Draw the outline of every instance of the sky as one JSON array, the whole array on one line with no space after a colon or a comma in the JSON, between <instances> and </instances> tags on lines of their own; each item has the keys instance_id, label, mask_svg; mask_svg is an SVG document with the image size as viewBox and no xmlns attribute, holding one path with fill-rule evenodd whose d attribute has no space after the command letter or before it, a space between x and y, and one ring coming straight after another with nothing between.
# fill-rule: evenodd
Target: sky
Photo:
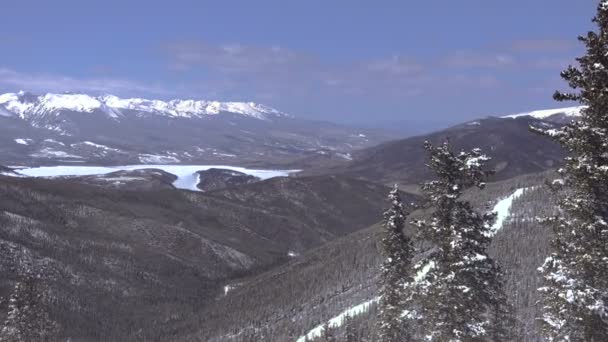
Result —
<instances>
[{"instance_id":1,"label":"sky","mask_svg":"<svg viewBox=\"0 0 608 342\"><path fill-rule=\"evenodd\" d=\"M213 1L197 0L148 1L18 0L3 3L0 24L0 92L70 92L164 99L187 98L228 101L252 101L262 103L299 117L370 126L449 124L480 117L572 105L555 103L550 95L557 89L566 89L558 73L584 51L576 37L595 27L591 22L598 0L434 0L375 0L311 0L305 1L271 0Z\"/></svg>"}]
</instances>

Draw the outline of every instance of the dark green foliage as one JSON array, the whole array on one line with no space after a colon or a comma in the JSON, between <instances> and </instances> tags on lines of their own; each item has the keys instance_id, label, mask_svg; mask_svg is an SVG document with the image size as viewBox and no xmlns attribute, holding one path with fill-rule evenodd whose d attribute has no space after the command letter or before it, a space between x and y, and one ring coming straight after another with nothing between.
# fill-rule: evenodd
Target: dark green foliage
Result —
<instances>
[{"instance_id":1,"label":"dark green foliage","mask_svg":"<svg viewBox=\"0 0 608 342\"><path fill-rule=\"evenodd\" d=\"M378 337L380 342L399 342L408 340L407 329L401 316L410 301L410 288L413 281L411 274L411 261L414 252L409 238L404 235L404 227L407 214L396 186L389 194L391 206L384 214L384 220L381 245L384 259L379 276L379 298Z\"/></svg>"},{"instance_id":2,"label":"dark green foliage","mask_svg":"<svg viewBox=\"0 0 608 342\"><path fill-rule=\"evenodd\" d=\"M598 6L597 15L593 20L598 26L598 32L589 32L578 39L585 44L586 52L584 56L577 58L578 66L569 66L561 75L576 92L570 93L555 92L554 98L559 101L577 101L586 106L582 111L580 120L571 123L559 130L536 130L548 135L560 143L569 154L564 168L559 170L562 179L556 180L553 185L556 191L562 190L559 203L561 211L560 215L543 220L553 228L552 252L541 268L546 283L541 289L544 299L544 335L551 341L608 341L608 140L608 1L602 0Z\"/></svg>"},{"instance_id":3,"label":"dark green foliage","mask_svg":"<svg viewBox=\"0 0 608 342\"><path fill-rule=\"evenodd\" d=\"M323 336L322 341L325 342L337 342L336 329L326 321L324 325L323 326Z\"/></svg>"},{"instance_id":4,"label":"dark green foliage","mask_svg":"<svg viewBox=\"0 0 608 342\"><path fill-rule=\"evenodd\" d=\"M505 298L503 291L500 267L487 255L487 248L494 232L490 228L495 216L493 213L480 214L475 211L470 203L460 199L464 190L474 187L484 188L488 172L483 169L488 158L479 149L455 154L451 151L449 143L446 142L436 147L427 142L425 146L430 155L429 168L437 175L438 179L424 184L423 189L433 209L430 219L417 221L420 238L430 242L433 246L415 266L419 273L415 296L417 312L413 313L414 317L418 318L423 329L421 336L431 336L434 341L486 341L501 334L493 331L497 325L493 318L507 313L501 307ZM498 313L493 316L493 311Z\"/></svg>"}]
</instances>

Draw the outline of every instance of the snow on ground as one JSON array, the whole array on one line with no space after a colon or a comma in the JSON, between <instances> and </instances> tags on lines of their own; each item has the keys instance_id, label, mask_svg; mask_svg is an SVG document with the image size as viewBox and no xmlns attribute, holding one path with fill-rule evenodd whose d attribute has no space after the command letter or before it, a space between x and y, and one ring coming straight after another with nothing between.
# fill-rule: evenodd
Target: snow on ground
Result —
<instances>
[{"instance_id":1,"label":"snow on ground","mask_svg":"<svg viewBox=\"0 0 608 342\"><path fill-rule=\"evenodd\" d=\"M31 154L30 155L30 156L40 158L52 157L65 158L75 158L82 159L82 157L77 155L70 154L64 151L57 150L50 148L44 148L39 150L39 152Z\"/></svg>"},{"instance_id":2,"label":"snow on ground","mask_svg":"<svg viewBox=\"0 0 608 342\"><path fill-rule=\"evenodd\" d=\"M342 158L347 160L352 161L353 159L350 153L337 153L338 156Z\"/></svg>"},{"instance_id":3,"label":"snow on ground","mask_svg":"<svg viewBox=\"0 0 608 342\"><path fill-rule=\"evenodd\" d=\"M196 171L202 171L214 168L228 169L233 171L237 171L263 179L286 176L299 170L269 170L249 169L241 167L218 165L168 165L143 164L139 165L132 165L108 167L88 166L55 166L45 167L25 168L18 170L20 174L31 177L79 176L98 175L124 170L159 169L176 176L177 180L173 184L176 188L195 191L200 191L197 187L200 175Z\"/></svg>"},{"instance_id":4,"label":"snow on ground","mask_svg":"<svg viewBox=\"0 0 608 342\"><path fill-rule=\"evenodd\" d=\"M180 161L179 159L173 156L161 155L144 154L140 154L138 158L140 162L145 163L179 163Z\"/></svg>"},{"instance_id":5,"label":"snow on ground","mask_svg":"<svg viewBox=\"0 0 608 342\"><path fill-rule=\"evenodd\" d=\"M375 298L352 307L344 311L337 316L333 318L328 321L328 325L331 327L339 327L343 325L347 317L354 317L359 315L368 311L371 305L378 302L379 297ZM324 329L323 325L320 325L309 331L306 335L299 337L296 342L304 342L308 337L309 341L311 339L320 337L322 334Z\"/></svg>"},{"instance_id":6,"label":"snow on ground","mask_svg":"<svg viewBox=\"0 0 608 342\"><path fill-rule=\"evenodd\" d=\"M17 138L19 139L14 139L15 143L23 145L29 145L32 141L31 139L27 139Z\"/></svg>"},{"instance_id":7,"label":"snow on ground","mask_svg":"<svg viewBox=\"0 0 608 342\"><path fill-rule=\"evenodd\" d=\"M328 325L331 327L339 327L343 325L346 318L351 317L352 318L361 314L368 312L371 305L379 301L381 297L375 297L375 298L359 304L348 309L339 314L328 321ZM310 339L321 337L324 330L323 324L320 324L311 330L305 335L299 337L296 342L305 342L307 338ZM431 261L419 270L414 277L414 283L418 283L423 280L426 275L435 265L435 263Z\"/></svg>"},{"instance_id":8,"label":"snow on ground","mask_svg":"<svg viewBox=\"0 0 608 342\"><path fill-rule=\"evenodd\" d=\"M122 152L121 150L109 147L105 145L99 144L93 142L87 141L82 141L84 142L75 143L70 145L72 148L84 145L95 148L100 149L105 151Z\"/></svg>"},{"instance_id":9,"label":"snow on ground","mask_svg":"<svg viewBox=\"0 0 608 342\"><path fill-rule=\"evenodd\" d=\"M237 155L233 154L222 153L214 152L213 151L213 155L215 155L223 157L237 157Z\"/></svg>"},{"instance_id":10,"label":"snow on ground","mask_svg":"<svg viewBox=\"0 0 608 342\"><path fill-rule=\"evenodd\" d=\"M52 139L46 139L42 142L53 144L62 145L60 146L64 146L66 145L62 142Z\"/></svg>"},{"instance_id":11,"label":"snow on ground","mask_svg":"<svg viewBox=\"0 0 608 342\"><path fill-rule=\"evenodd\" d=\"M501 200L494 206L493 211L497 213L496 220L492 227L491 226L492 235L496 234L503 226L505 221L510 215L510 209L512 205L513 200L521 196L529 188L520 188L505 198Z\"/></svg>"},{"instance_id":12,"label":"snow on ground","mask_svg":"<svg viewBox=\"0 0 608 342\"><path fill-rule=\"evenodd\" d=\"M434 267L435 267L435 262L433 261L431 261L426 264L418 271L414 277L414 282L417 283L418 283L424 279L430 270Z\"/></svg>"},{"instance_id":13,"label":"snow on ground","mask_svg":"<svg viewBox=\"0 0 608 342\"><path fill-rule=\"evenodd\" d=\"M497 212L497 217L495 222L491 229L493 236L499 230L501 229L505 221L510 215L510 209L514 200L524 194L524 192L531 188L521 188L516 190L511 194L497 203L493 209L494 212ZM362 303L346 310L328 321L330 327L339 327L343 325L346 317L353 317L359 315L368 311L371 304L379 302L379 297L376 298ZM320 337L324 331L323 324L321 324L311 330L305 335L298 338L296 342L304 342L306 338L311 339ZM423 280L428 272L436 265L431 261L419 269L419 270L414 277L414 282L417 283Z\"/></svg>"},{"instance_id":14,"label":"snow on ground","mask_svg":"<svg viewBox=\"0 0 608 342\"><path fill-rule=\"evenodd\" d=\"M224 288L224 296L225 296L231 291L236 288L235 286L231 285L225 285Z\"/></svg>"},{"instance_id":15,"label":"snow on ground","mask_svg":"<svg viewBox=\"0 0 608 342\"><path fill-rule=\"evenodd\" d=\"M510 115L502 116L502 118L516 118L525 116L529 116L538 119L545 119L551 116L559 114L563 114L567 116L573 117L577 117L581 115L580 113L581 109L585 108L583 105L578 107L572 107L552 109L544 110L540 110L524 113Z\"/></svg>"}]
</instances>

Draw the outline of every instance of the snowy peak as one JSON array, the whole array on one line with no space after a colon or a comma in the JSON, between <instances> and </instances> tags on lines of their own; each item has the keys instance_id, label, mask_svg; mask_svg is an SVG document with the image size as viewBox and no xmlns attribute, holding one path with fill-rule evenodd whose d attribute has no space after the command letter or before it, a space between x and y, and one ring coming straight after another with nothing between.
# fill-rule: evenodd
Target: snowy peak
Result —
<instances>
[{"instance_id":1,"label":"snowy peak","mask_svg":"<svg viewBox=\"0 0 608 342\"><path fill-rule=\"evenodd\" d=\"M275 109L252 102L227 102L196 100L184 100L178 99L167 101L136 98L122 98L112 95L105 95L96 97L84 94L54 94L50 93L38 96L23 92L18 93L8 93L0 95L0 111L5 115L10 112L24 119L31 117L41 116L62 111L69 111L85 113L92 113L99 110L113 118L118 118L123 115L125 111L133 111L175 117L183 117L187 118L198 117L223 113L231 113L268 121L272 117L284 117L288 115Z\"/></svg>"},{"instance_id":2,"label":"snowy peak","mask_svg":"<svg viewBox=\"0 0 608 342\"><path fill-rule=\"evenodd\" d=\"M577 107L571 107L561 108L542 110L538 110L530 112L502 116L502 118L511 118L526 117L526 116L538 119L544 120L557 115L569 117L579 117L584 106L579 106Z\"/></svg>"}]
</instances>

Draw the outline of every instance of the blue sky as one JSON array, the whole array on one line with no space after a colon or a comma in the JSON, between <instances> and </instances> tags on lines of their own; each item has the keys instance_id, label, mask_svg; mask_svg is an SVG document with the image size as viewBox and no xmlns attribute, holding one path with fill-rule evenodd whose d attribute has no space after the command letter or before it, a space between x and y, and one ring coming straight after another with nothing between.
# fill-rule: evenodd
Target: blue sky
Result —
<instances>
[{"instance_id":1,"label":"blue sky","mask_svg":"<svg viewBox=\"0 0 608 342\"><path fill-rule=\"evenodd\" d=\"M563 86L558 72L583 51L575 37L593 27L590 21L597 2L593 0L486 0L316 1L229 1L132 1L19 0L3 3L0 24L0 91L75 91L158 98L194 98L261 102L301 117L373 125L401 122L452 123L482 116L561 106L551 100L552 91Z\"/></svg>"}]
</instances>

